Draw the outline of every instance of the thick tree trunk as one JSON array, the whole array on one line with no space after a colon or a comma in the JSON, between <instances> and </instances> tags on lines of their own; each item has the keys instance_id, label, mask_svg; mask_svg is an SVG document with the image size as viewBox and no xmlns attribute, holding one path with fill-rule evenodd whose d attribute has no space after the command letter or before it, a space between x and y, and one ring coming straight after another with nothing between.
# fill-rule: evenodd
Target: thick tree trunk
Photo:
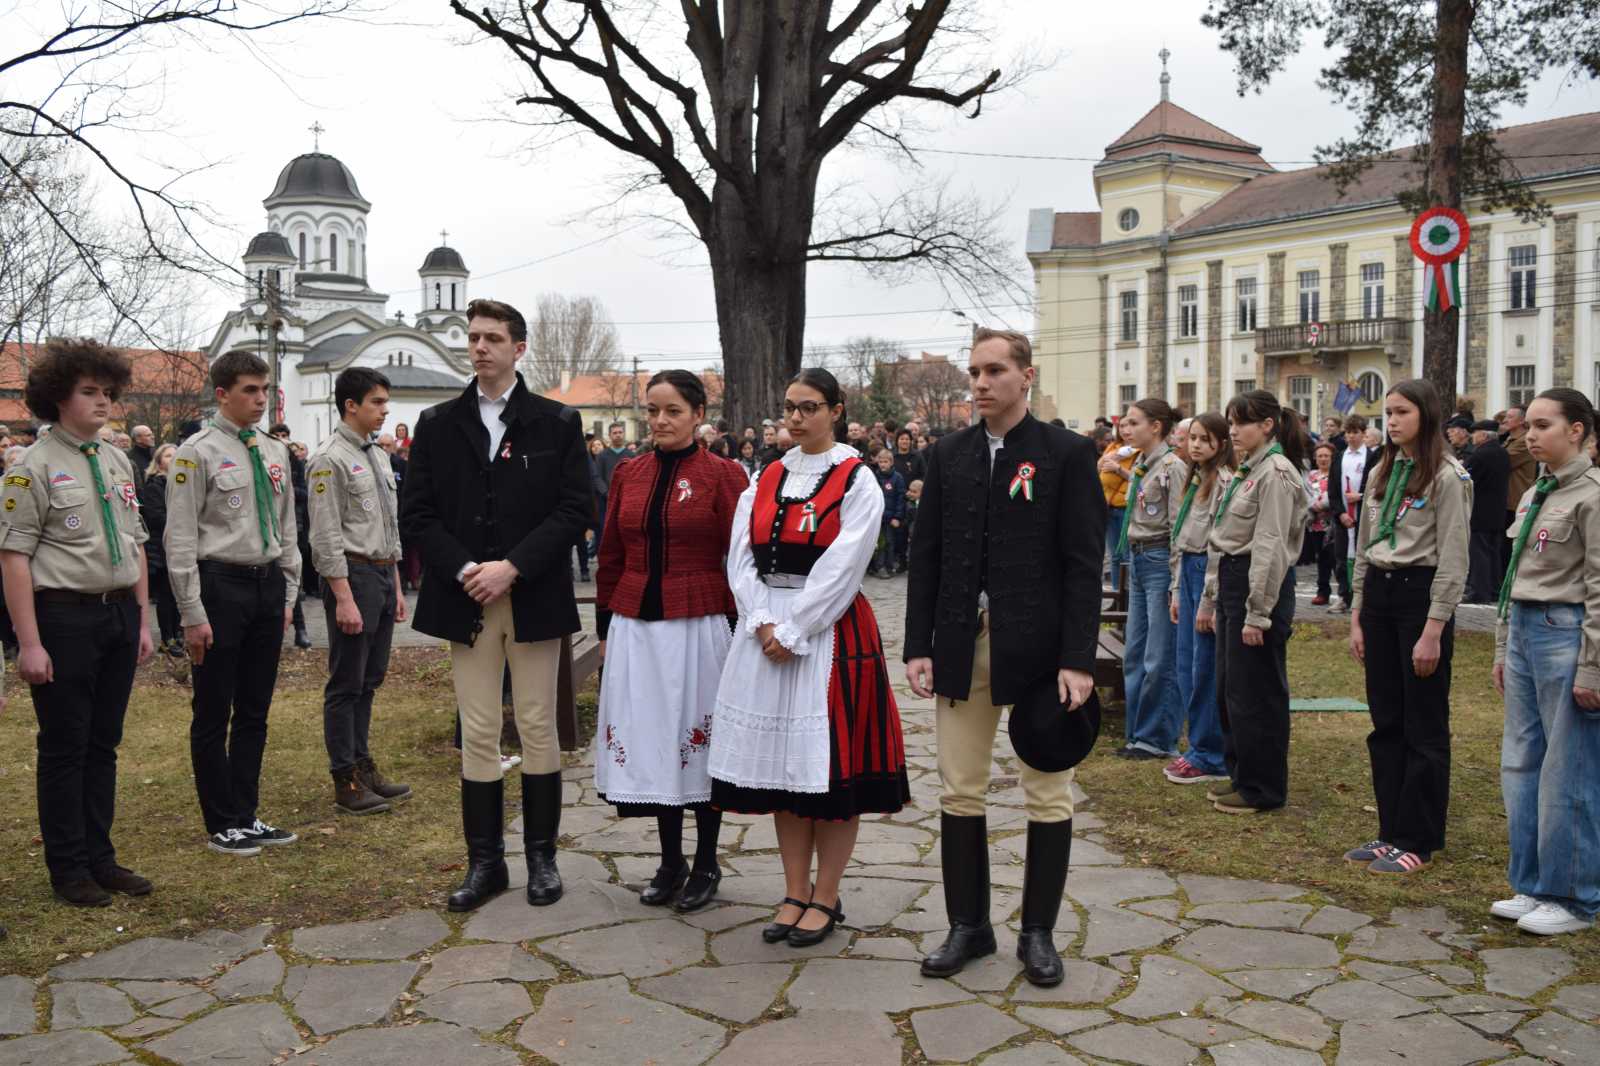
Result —
<instances>
[{"instance_id":1,"label":"thick tree trunk","mask_svg":"<svg viewBox=\"0 0 1600 1066\"><path fill-rule=\"evenodd\" d=\"M801 367L805 314L805 260L802 254L792 262L775 262L759 248L733 234L707 242L713 266L716 307L723 360L723 415L733 427L759 426L762 419L781 417L784 388Z\"/></svg>"},{"instance_id":2,"label":"thick tree trunk","mask_svg":"<svg viewBox=\"0 0 1600 1066\"><path fill-rule=\"evenodd\" d=\"M1437 0L1437 55L1434 71L1429 157L1428 188L1432 204L1461 209L1463 200L1462 169L1470 32L1474 14L1472 0ZM1447 311L1423 310L1423 374L1439 391L1447 417L1455 406L1460 308L1454 305Z\"/></svg>"}]
</instances>

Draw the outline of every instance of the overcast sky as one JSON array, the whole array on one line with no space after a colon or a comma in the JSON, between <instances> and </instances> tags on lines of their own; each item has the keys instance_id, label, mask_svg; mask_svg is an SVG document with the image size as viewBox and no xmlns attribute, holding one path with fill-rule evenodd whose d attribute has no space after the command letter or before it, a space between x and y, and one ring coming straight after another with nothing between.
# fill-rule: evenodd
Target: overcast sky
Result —
<instances>
[{"instance_id":1,"label":"overcast sky","mask_svg":"<svg viewBox=\"0 0 1600 1066\"><path fill-rule=\"evenodd\" d=\"M444 228L474 273L471 291L531 308L541 292L596 295L619 324L624 350L654 368L677 364L698 368L716 361L718 344L710 276L701 255L674 251L642 228L609 240L602 224L573 217L598 203L605 178L618 170L619 156L593 140L569 140L532 158L517 152L523 132L481 120L503 111L518 71L501 45L467 41L467 26L440 0L398 0L374 25L318 21L253 39L251 48L210 37L211 49L172 51L139 62L166 66L159 113L166 132L119 145L163 166L211 165L181 185L232 227L215 245L232 252L265 226L264 198L287 160L312 148L312 122L325 126L320 145L348 165L373 208L369 217L369 281L410 318L418 305L417 268ZM919 140L929 148L1089 157L1089 161L1020 161L927 155L928 175L950 173L957 184L1009 202L1009 224L1020 263L1028 208L1094 210L1091 162L1158 100L1159 49L1170 48L1173 102L1262 147L1268 161L1289 166L1350 127L1348 116L1315 88L1316 53L1304 54L1263 96L1238 97L1230 59L1198 21L1204 4L1171 0L1068 4L1057 0L981 0L1003 16L988 65L1001 65L1023 43L1056 50L1058 61L1018 92L990 103L976 122L928 111L937 127ZM936 282L880 286L845 264L813 264L810 273L808 343L827 345L864 333L903 339L912 351L953 352L968 329ZM1536 88L1518 122L1600 110L1600 92L1593 83L1562 87L1553 79ZM859 181L869 191L888 196L900 182L925 180L878 157L838 157L824 179ZM48 0L22 0L21 15L41 26L58 6ZM203 300L218 314L236 298L212 291ZM1013 307L1009 324L1031 327L1031 313Z\"/></svg>"}]
</instances>

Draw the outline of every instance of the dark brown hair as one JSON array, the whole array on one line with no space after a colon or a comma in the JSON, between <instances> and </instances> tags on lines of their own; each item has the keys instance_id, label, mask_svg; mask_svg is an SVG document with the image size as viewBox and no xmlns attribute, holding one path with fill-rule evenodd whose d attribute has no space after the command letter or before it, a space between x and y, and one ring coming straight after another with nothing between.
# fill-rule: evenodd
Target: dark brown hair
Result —
<instances>
[{"instance_id":1,"label":"dark brown hair","mask_svg":"<svg viewBox=\"0 0 1600 1066\"><path fill-rule=\"evenodd\" d=\"M1580 444L1596 431L1596 413L1588 398L1581 392L1575 389L1563 387L1555 387L1539 393L1536 399L1547 399L1557 404L1561 409L1562 417L1571 424L1584 426L1584 436L1580 440Z\"/></svg>"},{"instance_id":2,"label":"dark brown hair","mask_svg":"<svg viewBox=\"0 0 1600 1066\"><path fill-rule=\"evenodd\" d=\"M1404 491L1413 496L1431 485L1443 464L1445 443L1442 432L1442 404L1435 386L1423 379L1406 379L1393 384L1385 395L1399 395L1418 408L1420 416L1417 436L1413 446L1416 462ZM1387 489L1391 470L1402 455L1400 447L1391 439L1385 440L1377 469L1372 477L1374 498L1379 499Z\"/></svg>"},{"instance_id":3,"label":"dark brown hair","mask_svg":"<svg viewBox=\"0 0 1600 1066\"><path fill-rule=\"evenodd\" d=\"M527 328L524 316L511 305L497 300L478 298L469 302L466 311L466 316L469 321L476 317L488 318L505 324L512 341L518 343L525 342L527 337Z\"/></svg>"},{"instance_id":4,"label":"dark brown hair","mask_svg":"<svg viewBox=\"0 0 1600 1066\"><path fill-rule=\"evenodd\" d=\"M979 327L974 331L971 348L975 351L980 344L993 339L1000 339L1008 344L1010 357L1021 368L1027 368L1033 365L1033 355L1031 342L1027 336L1020 332L1008 330L996 330L985 327Z\"/></svg>"},{"instance_id":5,"label":"dark brown hair","mask_svg":"<svg viewBox=\"0 0 1600 1066\"><path fill-rule=\"evenodd\" d=\"M211 365L210 376L211 385L217 389L230 390L236 383L240 377L251 376L266 378L269 372L268 367L264 360L249 351L235 350L227 353L220 357Z\"/></svg>"},{"instance_id":6,"label":"dark brown hair","mask_svg":"<svg viewBox=\"0 0 1600 1066\"><path fill-rule=\"evenodd\" d=\"M131 383L131 365L123 352L87 338L66 340L52 340L46 344L44 353L29 370L24 391L25 402L36 418L53 423L59 421L59 405L68 399L83 379L89 378L106 387L113 401L118 400Z\"/></svg>"},{"instance_id":7,"label":"dark brown hair","mask_svg":"<svg viewBox=\"0 0 1600 1066\"><path fill-rule=\"evenodd\" d=\"M1182 417L1181 413L1164 400L1156 397L1147 397L1135 401L1129 406L1138 408L1146 417L1161 424L1162 430L1161 436L1163 439L1170 435Z\"/></svg>"},{"instance_id":8,"label":"dark brown hair","mask_svg":"<svg viewBox=\"0 0 1600 1066\"><path fill-rule=\"evenodd\" d=\"M1191 436L1196 426L1203 430L1209 438L1216 443L1216 451L1212 459L1202 465L1202 480L1198 495L1202 499L1210 499L1220 471L1234 468L1235 458L1227 421L1220 412L1205 412L1192 417L1190 430Z\"/></svg>"},{"instance_id":9,"label":"dark brown hair","mask_svg":"<svg viewBox=\"0 0 1600 1066\"><path fill-rule=\"evenodd\" d=\"M1299 470L1304 469L1309 439L1299 415L1292 407L1283 407L1275 395L1268 390L1256 389L1236 395L1227 403L1226 414L1230 420L1240 423L1258 423L1271 418L1275 424L1271 436L1281 447L1286 458Z\"/></svg>"},{"instance_id":10,"label":"dark brown hair","mask_svg":"<svg viewBox=\"0 0 1600 1066\"><path fill-rule=\"evenodd\" d=\"M707 394L703 381L696 375L689 371L681 369L671 369L657 372L647 382L645 392L659 384L665 384L674 389L689 407L691 411L703 411L707 403Z\"/></svg>"}]
</instances>

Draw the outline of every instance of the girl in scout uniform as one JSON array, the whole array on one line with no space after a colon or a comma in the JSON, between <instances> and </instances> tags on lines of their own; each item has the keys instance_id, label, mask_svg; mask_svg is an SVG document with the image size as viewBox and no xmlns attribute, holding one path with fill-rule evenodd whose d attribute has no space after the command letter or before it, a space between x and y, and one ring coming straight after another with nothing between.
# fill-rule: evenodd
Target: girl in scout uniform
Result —
<instances>
[{"instance_id":1,"label":"girl in scout uniform","mask_svg":"<svg viewBox=\"0 0 1600 1066\"><path fill-rule=\"evenodd\" d=\"M1243 815L1279 808L1286 803L1290 725L1286 651L1294 610L1292 565L1298 556L1310 503L1300 469L1310 444L1298 415L1265 389L1235 395L1226 408L1235 453L1243 457L1219 504L1208 543L1209 555L1204 595L1196 620L1197 631L1218 633L1217 684L1226 763L1232 783L1207 792L1218 812Z\"/></svg>"},{"instance_id":2,"label":"girl in scout uniform","mask_svg":"<svg viewBox=\"0 0 1600 1066\"><path fill-rule=\"evenodd\" d=\"M1368 742L1379 821L1378 838L1350 850L1344 857L1377 873L1406 874L1421 870L1443 846L1449 790L1450 746L1448 701L1453 644L1453 614L1465 591L1470 533L1471 478L1461 463L1448 453L1442 433L1442 406L1434 385L1424 380L1405 380L1392 385L1384 401L1388 440L1364 491L1354 570L1350 647L1354 659L1365 664L1366 686L1373 726Z\"/></svg>"},{"instance_id":3,"label":"girl in scout uniform","mask_svg":"<svg viewBox=\"0 0 1600 1066\"><path fill-rule=\"evenodd\" d=\"M1134 760L1176 757L1182 710L1176 674L1174 628L1169 609L1171 533L1188 473L1182 458L1165 443L1179 415L1164 399L1146 397L1129 406L1121 423L1125 438L1138 452L1129 485L1127 503L1117 553L1130 559L1130 579L1125 670L1126 744L1117 754Z\"/></svg>"},{"instance_id":4,"label":"girl in scout uniform","mask_svg":"<svg viewBox=\"0 0 1600 1066\"><path fill-rule=\"evenodd\" d=\"M1510 846L1508 877L1514 896L1494 903L1489 911L1531 933L1550 935L1588 929L1600 907L1600 477L1584 450L1595 429L1595 414L1588 400L1577 390L1559 387L1542 392L1526 409L1527 447L1544 474L1521 496L1509 534L1516 537L1500 597L1493 681L1506 700L1501 772Z\"/></svg>"},{"instance_id":5,"label":"girl in scout uniform","mask_svg":"<svg viewBox=\"0 0 1600 1066\"><path fill-rule=\"evenodd\" d=\"M1187 719L1188 751L1171 761L1162 771L1167 780L1178 785L1227 781L1216 689L1216 645L1214 633L1197 631L1195 621L1204 591L1208 544L1215 511L1231 479L1234 455L1226 420L1218 412L1206 412L1189 421L1188 446L1189 471L1172 529L1169 617L1175 626L1176 666L1180 704Z\"/></svg>"}]
</instances>

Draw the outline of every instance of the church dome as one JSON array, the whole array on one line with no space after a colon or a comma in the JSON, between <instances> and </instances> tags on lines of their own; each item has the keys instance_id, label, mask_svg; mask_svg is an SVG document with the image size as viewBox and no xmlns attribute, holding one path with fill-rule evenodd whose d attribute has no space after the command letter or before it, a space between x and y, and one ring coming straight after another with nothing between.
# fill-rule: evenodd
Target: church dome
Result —
<instances>
[{"instance_id":1,"label":"church dome","mask_svg":"<svg viewBox=\"0 0 1600 1066\"><path fill-rule=\"evenodd\" d=\"M271 258L294 259L294 254L288 241L282 234L268 231L260 233L252 238L244 254L245 258Z\"/></svg>"},{"instance_id":2,"label":"church dome","mask_svg":"<svg viewBox=\"0 0 1600 1066\"><path fill-rule=\"evenodd\" d=\"M325 153L314 152L301 155L290 161L281 172L274 189L265 202L269 207L276 201L290 200L332 203L351 203L367 209L370 205L361 195L351 172L339 159Z\"/></svg>"},{"instance_id":3,"label":"church dome","mask_svg":"<svg viewBox=\"0 0 1600 1066\"><path fill-rule=\"evenodd\" d=\"M440 273L469 273L461 256L456 250L442 244L429 252L419 270L419 274Z\"/></svg>"}]
</instances>

